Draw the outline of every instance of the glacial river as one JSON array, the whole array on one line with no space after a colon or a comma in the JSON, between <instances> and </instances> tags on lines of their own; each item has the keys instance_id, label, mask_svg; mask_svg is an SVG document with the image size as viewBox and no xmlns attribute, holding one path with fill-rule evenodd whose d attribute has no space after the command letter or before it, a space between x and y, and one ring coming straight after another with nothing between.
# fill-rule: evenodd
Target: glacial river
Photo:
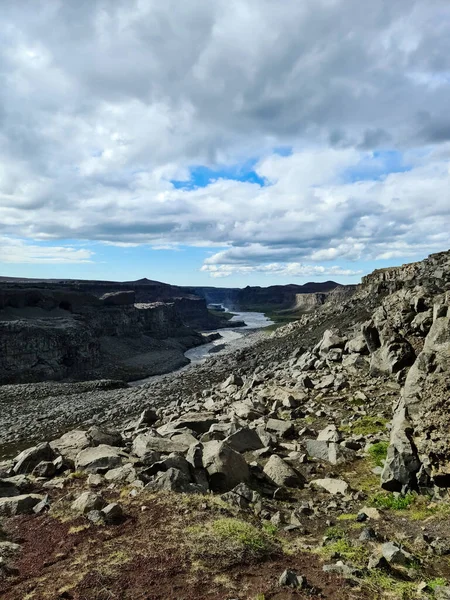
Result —
<instances>
[{"instance_id":1,"label":"glacial river","mask_svg":"<svg viewBox=\"0 0 450 600\"><path fill-rule=\"evenodd\" d=\"M210 343L190 349L183 354L191 361L191 364L198 364L206 360L210 356L238 348L240 344L238 340L248 336L250 330L255 330L264 328L269 326L274 323L262 313L256 312L238 312L232 311L235 316L232 317L231 322L236 321L245 321L246 327L230 328L216 330L222 337ZM206 333L215 333L209 331Z\"/></svg>"}]
</instances>

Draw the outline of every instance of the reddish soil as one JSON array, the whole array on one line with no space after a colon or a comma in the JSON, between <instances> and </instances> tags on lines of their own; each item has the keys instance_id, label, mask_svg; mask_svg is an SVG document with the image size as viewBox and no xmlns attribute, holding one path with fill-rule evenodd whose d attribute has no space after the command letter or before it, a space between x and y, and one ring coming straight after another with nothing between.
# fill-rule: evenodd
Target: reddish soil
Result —
<instances>
[{"instance_id":1,"label":"reddish soil","mask_svg":"<svg viewBox=\"0 0 450 600\"><path fill-rule=\"evenodd\" d=\"M64 523L50 515L18 517L9 520L5 528L9 539L22 544L22 551L13 566L18 570L18 575L0 579L0 597L4 600L138 600L222 600L243 599L286 600L292 598L351 600L369 598L360 590L354 589L338 577L324 574L318 557L308 553L270 558L261 562L228 567L215 564L199 565L191 560L184 528L196 522L221 515L217 508L179 505L163 498L146 503L147 510L143 511L136 499L127 506L128 517L121 525L101 527L90 525L83 516ZM289 590L278 585L278 579L286 567L307 578L308 586L305 590Z\"/></svg>"}]
</instances>

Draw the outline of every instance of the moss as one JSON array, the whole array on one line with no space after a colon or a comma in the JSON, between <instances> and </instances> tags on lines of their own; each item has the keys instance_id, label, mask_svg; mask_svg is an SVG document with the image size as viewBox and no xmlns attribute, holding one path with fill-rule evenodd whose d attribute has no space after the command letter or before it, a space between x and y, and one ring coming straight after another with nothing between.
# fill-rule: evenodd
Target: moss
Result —
<instances>
[{"instance_id":1,"label":"moss","mask_svg":"<svg viewBox=\"0 0 450 600\"><path fill-rule=\"evenodd\" d=\"M89 476L88 475L86 472L82 471L73 471L69 476L70 479L85 479Z\"/></svg>"},{"instance_id":2,"label":"moss","mask_svg":"<svg viewBox=\"0 0 450 600\"><path fill-rule=\"evenodd\" d=\"M220 518L205 524L188 528L186 532L190 542L190 553L194 559L206 561L215 565L220 566L257 561L280 552L281 546L273 535L259 529L251 524L235 518Z\"/></svg>"},{"instance_id":3,"label":"moss","mask_svg":"<svg viewBox=\"0 0 450 600\"><path fill-rule=\"evenodd\" d=\"M345 433L350 433L358 435L367 435L377 433L385 428L389 420L379 417L369 416L365 416L353 421L350 425L341 426L340 429Z\"/></svg>"},{"instance_id":4,"label":"moss","mask_svg":"<svg viewBox=\"0 0 450 600\"><path fill-rule=\"evenodd\" d=\"M342 521L351 521L356 520L357 516L357 514L351 513L343 513L337 517L337 520Z\"/></svg>"},{"instance_id":5,"label":"moss","mask_svg":"<svg viewBox=\"0 0 450 600\"><path fill-rule=\"evenodd\" d=\"M389 444L388 442L379 442L374 444L368 449L368 453L373 462L375 466L383 466L384 462L386 458Z\"/></svg>"}]
</instances>

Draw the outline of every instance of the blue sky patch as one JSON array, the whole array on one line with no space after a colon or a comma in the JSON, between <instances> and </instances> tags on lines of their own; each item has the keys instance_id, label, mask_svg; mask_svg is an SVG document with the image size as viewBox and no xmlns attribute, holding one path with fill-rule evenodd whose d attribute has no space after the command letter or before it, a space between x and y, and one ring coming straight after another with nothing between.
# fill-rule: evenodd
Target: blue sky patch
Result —
<instances>
[{"instance_id":1,"label":"blue sky patch","mask_svg":"<svg viewBox=\"0 0 450 600\"><path fill-rule=\"evenodd\" d=\"M365 156L358 164L347 169L342 173L342 178L345 183L352 183L358 181L382 180L388 175L392 173L398 173L410 171L412 167L404 162L404 157L401 152L394 150L381 150Z\"/></svg>"},{"instance_id":2,"label":"blue sky patch","mask_svg":"<svg viewBox=\"0 0 450 600\"><path fill-rule=\"evenodd\" d=\"M213 168L202 166L194 166L189 169L190 173L190 179L185 181L175 180L170 181L176 189L181 189L190 190L207 186L212 182L219 179L225 179L256 184L262 186L266 185L265 180L258 175L254 168L258 162L257 159L252 159L240 164L236 164L228 166Z\"/></svg>"}]
</instances>

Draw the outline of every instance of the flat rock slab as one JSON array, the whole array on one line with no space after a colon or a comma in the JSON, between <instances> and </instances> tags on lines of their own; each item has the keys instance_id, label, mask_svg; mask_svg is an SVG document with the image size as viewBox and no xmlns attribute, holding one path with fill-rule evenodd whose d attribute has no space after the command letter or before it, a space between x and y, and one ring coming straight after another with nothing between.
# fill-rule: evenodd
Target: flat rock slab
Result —
<instances>
[{"instance_id":1,"label":"flat rock slab","mask_svg":"<svg viewBox=\"0 0 450 600\"><path fill-rule=\"evenodd\" d=\"M30 514L33 512L33 508L40 502L44 500L44 496L37 494L25 494L17 496L4 498L0 498L0 516L7 517L22 514Z\"/></svg>"}]
</instances>

